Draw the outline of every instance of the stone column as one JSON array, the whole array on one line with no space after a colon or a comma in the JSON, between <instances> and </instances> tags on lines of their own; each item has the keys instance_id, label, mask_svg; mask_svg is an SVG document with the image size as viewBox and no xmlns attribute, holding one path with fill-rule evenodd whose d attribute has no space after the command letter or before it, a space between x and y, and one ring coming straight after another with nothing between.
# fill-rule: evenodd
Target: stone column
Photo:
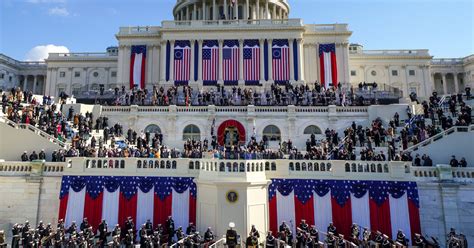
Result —
<instances>
[{"instance_id":1,"label":"stone column","mask_svg":"<svg viewBox=\"0 0 474 248\"><path fill-rule=\"evenodd\" d=\"M28 75L25 75L24 77L22 90L25 91L27 86Z\"/></svg>"},{"instance_id":2,"label":"stone column","mask_svg":"<svg viewBox=\"0 0 474 248\"><path fill-rule=\"evenodd\" d=\"M441 76L442 74L443 86L443 94L448 94L447 86L446 73L442 73Z\"/></svg>"},{"instance_id":3,"label":"stone column","mask_svg":"<svg viewBox=\"0 0 474 248\"><path fill-rule=\"evenodd\" d=\"M249 4L249 0L246 0L245 9L245 13L244 11L245 15L244 17L247 21L248 20L250 15L249 10L250 5Z\"/></svg>"},{"instance_id":4,"label":"stone column","mask_svg":"<svg viewBox=\"0 0 474 248\"><path fill-rule=\"evenodd\" d=\"M269 10L269 0L266 0L265 5L265 12L263 20L264 19L270 19L268 18Z\"/></svg>"},{"instance_id":5,"label":"stone column","mask_svg":"<svg viewBox=\"0 0 474 248\"><path fill-rule=\"evenodd\" d=\"M273 40L271 39L266 40L268 41L268 74L269 82L271 85L274 81L273 75L272 58L273 53L272 52L272 46ZM268 1L267 2L268 4Z\"/></svg>"},{"instance_id":6,"label":"stone column","mask_svg":"<svg viewBox=\"0 0 474 248\"><path fill-rule=\"evenodd\" d=\"M37 77L39 76L35 75L34 74L33 89L32 90L33 94L37 94L36 93Z\"/></svg>"},{"instance_id":7,"label":"stone column","mask_svg":"<svg viewBox=\"0 0 474 248\"><path fill-rule=\"evenodd\" d=\"M234 9L234 19L239 19L238 3L238 0L235 0Z\"/></svg>"},{"instance_id":8,"label":"stone column","mask_svg":"<svg viewBox=\"0 0 474 248\"><path fill-rule=\"evenodd\" d=\"M223 40L219 40L218 42L219 46L219 57L218 66L219 70L218 81L219 84L223 84L223 67L222 63L223 59Z\"/></svg>"},{"instance_id":9,"label":"stone column","mask_svg":"<svg viewBox=\"0 0 474 248\"><path fill-rule=\"evenodd\" d=\"M169 80L171 84L174 84L174 46L175 42L176 41L172 40L170 42L170 67L169 65L170 73Z\"/></svg>"},{"instance_id":10,"label":"stone column","mask_svg":"<svg viewBox=\"0 0 474 248\"><path fill-rule=\"evenodd\" d=\"M283 8L279 8L279 19L283 19Z\"/></svg>"},{"instance_id":11,"label":"stone column","mask_svg":"<svg viewBox=\"0 0 474 248\"><path fill-rule=\"evenodd\" d=\"M264 56L264 44L265 40L264 39L260 39L259 41L260 45L260 84L264 84L262 83L265 82L265 73L264 75L265 69L265 64L264 62L266 58Z\"/></svg>"},{"instance_id":12,"label":"stone column","mask_svg":"<svg viewBox=\"0 0 474 248\"><path fill-rule=\"evenodd\" d=\"M453 73L454 84L455 88L455 93L459 93L458 77L456 76L458 76L457 73Z\"/></svg>"},{"instance_id":13,"label":"stone column","mask_svg":"<svg viewBox=\"0 0 474 248\"><path fill-rule=\"evenodd\" d=\"M300 38L298 38L297 41L297 54L298 66L297 70L298 76L298 80L302 83L306 82L305 81L305 79L304 74L305 76L304 69L304 41Z\"/></svg>"},{"instance_id":14,"label":"stone column","mask_svg":"<svg viewBox=\"0 0 474 248\"><path fill-rule=\"evenodd\" d=\"M131 46L127 45L124 49L124 60L123 67L121 68L123 72L123 84L129 87L130 83L130 72L131 54Z\"/></svg>"},{"instance_id":15,"label":"stone column","mask_svg":"<svg viewBox=\"0 0 474 248\"><path fill-rule=\"evenodd\" d=\"M194 83L195 81L194 74L195 69L195 65L194 65L196 53L195 55L195 42L194 40L190 40L191 46L191 56L190 61L191 59L190 68L190 83Z\"/></svg>"},{"instance_id":16,"label":"stone column","mask_svg":"<svg viewBox=\"0 0 474 248\"><path fill-rule=\"evenodd\" d=\"M198 53L201 54L201 57L198 58L198 81L201 85L203 84L202 75L202 52L203 40L198 40Z\"/></svg>"},{"instance_id":17,"label":"stone column","mask_svg":"<svg viewBox=\"0 0 474 248\"><path fill-rule=\"evenodd\" d=\"M260 10L260 5L259 1L261 0L256 0L256 15L255 19L261 19Z\"/></svg>"},{"instance_id":18,"label":"stone column","mask_svg":"<svg viewBox=\"0 0 474 248\"><path fill-rule=\"evenodd\" d=\"M201 20L207 20L206 13L206 1L202 1L202 7L201 16L202 16Z\"/></svg>"},{"instance_id":19,"label":"stone column","mask_svg":"<svg viewBox=\"0 0 474 248\"><path fill-rule=\"evenodd\" d=\"M294 57L294 48L293 50L294 44L294 39L289 39L289 53L290 71L290 83L294 83L295 81L295 79L294 74L295 76L294 67L294 62L295 64Z\"/></svg>"},{"instance_id":20,"label":"stone column","mask_svg":"<svg viewBox=\"0 0 474 248\"><path fill-rule=\"evenodd\" d=\"M194 3L193 8L193 20L197 20L198 19L197 16L198 12L197 11L197 5L198 4Z\"/></svg>"},{"instance_id":21,"label":"stone column","mask_svg":"<svg viewBox=\"0 0 474 248\"><path fill-rule=\"evenodd\" d=\"M51 92L50 88L51 86L51 80L50 82L51 76L51 70L53 69L49 68L47 70L47 74L44 81L44 94L47 95L54 95Z\"/></svg>"},{"instance_id":22,"label":"stone column","mask_svg":"<svg viewBox=\"0 0 474 248\"><path fill-rule=\"evenodd\" d=\"M243 53L243 47L244 41L245 40L241 39L239 41L239 85L241 85L243 86L245 82L244 81L244 72Z\"/></svg>"},{"instance_id":23,"label":"stone column","mask_svg":"<svg viewBox=\"0 0 474 248\"><path fill-rule=\"evenodd\" d=\"M276 9L277 5L275 4L273 4L272 19L277 19L277 7Z\"/></svg>"},{"instance_id":24,"label":"stone column","mask_svg":"<svg viewBox=\"0 0 474 248\"><path fill-rule=\"evenodd\" d=\"M123 72L124 54L124 47L123 45L119 45L117 69L118 69L117 76L117 84L123 85Z\"/></svg>"},{"instance_id":25,"label":"stone column","mask_svg":"<svg viewBox=\"0 0 474 248\"><path fill-rule=\"evenodd\" d=\"M162 40L160 44L161 46L160 50L161 54L160 67L160 84L164 84L166 81L166 46L167 42L164 40Z\"/></svg>"},{"instance_id":26,"label":"stone column","mask_svg":"<svg viewBox=\"0 0 474 248\"><path fill-rule=\"evenodd\" d=\"M217 20L218 19L216 15L217 12L216 7L217 9L216 0L213 0L212 4L213 2L212 17L213 20Z\"/></svg>"},{"instance_id":27,"label":"stone column","mask_svg":"<svg viewBox=\"0 0 474 248\"><path fill-rule=\"evenodd\" d=\"M224 0L224 13L225 19L229 19L228 13L227 0Z\"/></svg>"}]
</instances>

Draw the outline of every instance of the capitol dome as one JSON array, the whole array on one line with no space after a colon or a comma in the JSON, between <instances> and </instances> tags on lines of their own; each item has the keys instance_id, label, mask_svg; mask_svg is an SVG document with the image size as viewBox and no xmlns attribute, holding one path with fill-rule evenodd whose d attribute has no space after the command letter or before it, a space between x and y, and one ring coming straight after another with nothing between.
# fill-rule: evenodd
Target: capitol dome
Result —
<instances>
[{"instance_id":1,"label":"capitol dome","mask_svg":"<svg viewBox=\"0 0 474 248\"><path fill-rule=\"evenodd\" d=\"M241 19L239 20L254 19L288 19L290 7L287 0L178 0L173 10L173 16L176 21L203 20L221 20L225 19L230 20Z\"/></svg>"}]
</instances>

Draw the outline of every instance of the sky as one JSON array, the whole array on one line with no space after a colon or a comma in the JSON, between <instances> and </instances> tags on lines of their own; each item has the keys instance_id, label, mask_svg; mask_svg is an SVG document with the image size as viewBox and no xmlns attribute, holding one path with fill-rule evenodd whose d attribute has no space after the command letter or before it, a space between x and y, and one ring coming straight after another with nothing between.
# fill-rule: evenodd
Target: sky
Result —
<instances>
[{"instance_id":1,"label":"sky","mask_svg":"<svg viewBox=\"0 0 474 248\"><path fill-rule=\"evenodd\" d=\"M0 0L0 52L19 60L38 60L44 58L48 52L104 52L106 47L117 45L116 34L120 26L153 26L160 25L162 20L171 20L175 0ZM362 44L366 50L382 49L429 49L432 56L440 58L463 57L474 53L474 0L288 0L291 6L290 18L302 18L306 24L347 23L353 33L349 42Z\"/></svg>"}]
</instances>

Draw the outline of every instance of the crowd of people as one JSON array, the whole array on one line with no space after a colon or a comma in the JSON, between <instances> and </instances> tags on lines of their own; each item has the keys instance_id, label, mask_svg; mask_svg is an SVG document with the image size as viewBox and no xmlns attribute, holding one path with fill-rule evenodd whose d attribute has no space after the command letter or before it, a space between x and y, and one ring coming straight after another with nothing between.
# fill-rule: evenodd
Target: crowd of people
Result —
<instances>
[{"instance_id":1,"label":"crowd of people","mask_svg":"<svg viewBox=\"0 0 474 248\"><path fill-rule=\"evenodd\" d=\"M190 223L186 228L176 225L173 219L170 215L164 223L154 225L150 219L137 227L132 218L128 217L122 225L118 224L110 228L106 220L102 220L98 226L92 226L85 217L79 227L74 220L69 226L65 226L65 222L61 219L54 229L51 223L45 224L41 221L34 229L27 220L24 224L14 224L11 231L12 235L11 248L24 247L28 248L39 247L109 247L113 248L126 247L133 247L138 244L142 248L178 246L191 248L208 247L214 244L217 240L212 228L208 227L203 236L198 232L195 223ZM379 231L374 231L354 223L350 226L350 234L347 238L340 232L335 225L331 222L325 231L318 230L314 225L310 225L303 219L296 228L297 233L293 234L293 228L283 221L275 234L269 230L265 237L261 237L261 232L253 225L244 241L235 229L235 224L231 222L225 236L224 244L230 248L241 246L252 248L263 246L267 248L282 247L288 246L301 248L324 247L334 248L339 247L407 247L411 246L416 247L440 247L439 241L431 236L427 238L420 234L415 234L413 241L404 234L403 230L398 230L396 236L391 238ZM468 248L467 240L464 234L456 232L452 227L446 238L446 247ZM6 245L4 231L0 231L0 245ZM320 240L321 236L325 236L324 240Z\"/></svg>"}]
</instances>

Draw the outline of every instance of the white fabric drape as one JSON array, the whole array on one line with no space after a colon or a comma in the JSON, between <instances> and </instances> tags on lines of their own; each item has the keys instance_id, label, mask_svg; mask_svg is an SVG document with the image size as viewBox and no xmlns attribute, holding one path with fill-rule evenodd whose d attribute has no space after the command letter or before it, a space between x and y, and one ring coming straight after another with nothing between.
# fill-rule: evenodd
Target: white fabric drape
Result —
<instances>
[{"instance_id":1,"label":"white fabric drape","mask_svg":"<svg viewBox=\"0 0 474 248\"><path fill-rule=\"evenodd\" d=\"M294 195L294 191L291 192L288 196L284 196L277 190L276 194L277 200L276 199L277 205L277 222L279 226L284 220L290 228L292 228L293 233L296 233L296 226L300 223L295 223L295 208Z\"/></svg>"},{"instance_id":2,"label":"white fabric drape","mask_svg":"<svg viewBox=\"0 0 474 248\"><path fill-rule=\"evenodd\" d=\"M364 227L368 228L370 231L370 213L369 196L368 191L364 196L360 198L356 198L352 193L351 195L352 217L352 221L353 223L357 223L360 227L360 235L362 235L362 231Z\"/></svg>"},{"instance_id":3,"label":"white fabric drape","mask_svg":"<svg viewBox=\"0 0 474 248\"><path fill-rule=\"evenodd\" d=\"M138 190L137 207L137 215L136 219L137 227L138 228L148 220L149 220L153 221L153 217L154 197L154 190L152 189L147 193L142 192L139 188Z\"/></svg>"},{"instance_id":4,"label":"white fabric drape","mask_svg":"<svg viewBox=\"0 0 474 248\"><path fill-rule=\"evenodd\" d=\"M76 192L71 188L69 189L67 206L65 220L65 227L69 227L73 221L75 221L77 225L78 230L79 230L80 224L83 220L84 209L85 199L86 187L84 187L81 191L77 192Z\"/></svg>"},{"instance_id":5,"label":"white fabric drape","mask_svg":"<svg viewBox=\"0 0 474 248\"><path fill-rule=\"evenodd\" d=\"M177 228L181 226L185 231L189 224L189 188L181 194L177 193L173 188L172 195L172 217L175 222L175 227Z\"/></svg>"},{"instance_id":6,"label":"white fabric drape","mask_svg":"<svg viewBox=\"0 0 474 248\"><path fill-rule=\"evenodd\" d=\"M397 230L401 230L405 233L406 237L410 237L411 233L408 205L407 196L406 192L403 196L398 199L393 198L391 195L389 196L390 208L390 215L392 231L392 239L396 239Z\"/></svg>"},{"instance_id":7,"label":"white fabric drape","mask_svg":"<svg viewBox=\"0 0 474 248\"><path fill-rule=\"evenodd\" d=\"M114 230L113 229L118 222L119 202L119 196L120 192L119 188L114 192L110 192L105 189L104 190L102 210L102 219L105 219L108 225L108 227L109 231Z\"/></svg>"},{"instance_id":8,"label":"white fabric drape","mask_svg":"<svg viewBox=\"0 0 474 248\"><path fill-rule=\"evenodd\" d=\"M141 79L142 75L142 62L143 54L141 53L135 55L133 70L133 76L134 84L140 86Z\"/></svg>"},{"instance_id":9,"label":"white fabric drape","mask_svg":"<svg viewBox=\"0 0 474 248\"><path fill-rule=\"evenodd\" d=\"M331 57L331 53L327 53L325 52L323 53L324 59L324 72L325 84L326 90L332 82L332 76Z\"/></svg>"},{"instance_id":10,"label":"white fabric drape","mask_svg":"<svg viewBox=\"0 0 474 248\"><path fill-rule=\"evenodd\" d=\"M327 194L322 197L315 193L313 193L314 209L315 214L314 212L315 225L318 230L320 230L319 235L320 240L324 240L325 239L325 235L320 232L326 232L327 228L328 227L330 222L332 222L332 214L331 195L330 190Z\"/></svg>"}]
</instances>

